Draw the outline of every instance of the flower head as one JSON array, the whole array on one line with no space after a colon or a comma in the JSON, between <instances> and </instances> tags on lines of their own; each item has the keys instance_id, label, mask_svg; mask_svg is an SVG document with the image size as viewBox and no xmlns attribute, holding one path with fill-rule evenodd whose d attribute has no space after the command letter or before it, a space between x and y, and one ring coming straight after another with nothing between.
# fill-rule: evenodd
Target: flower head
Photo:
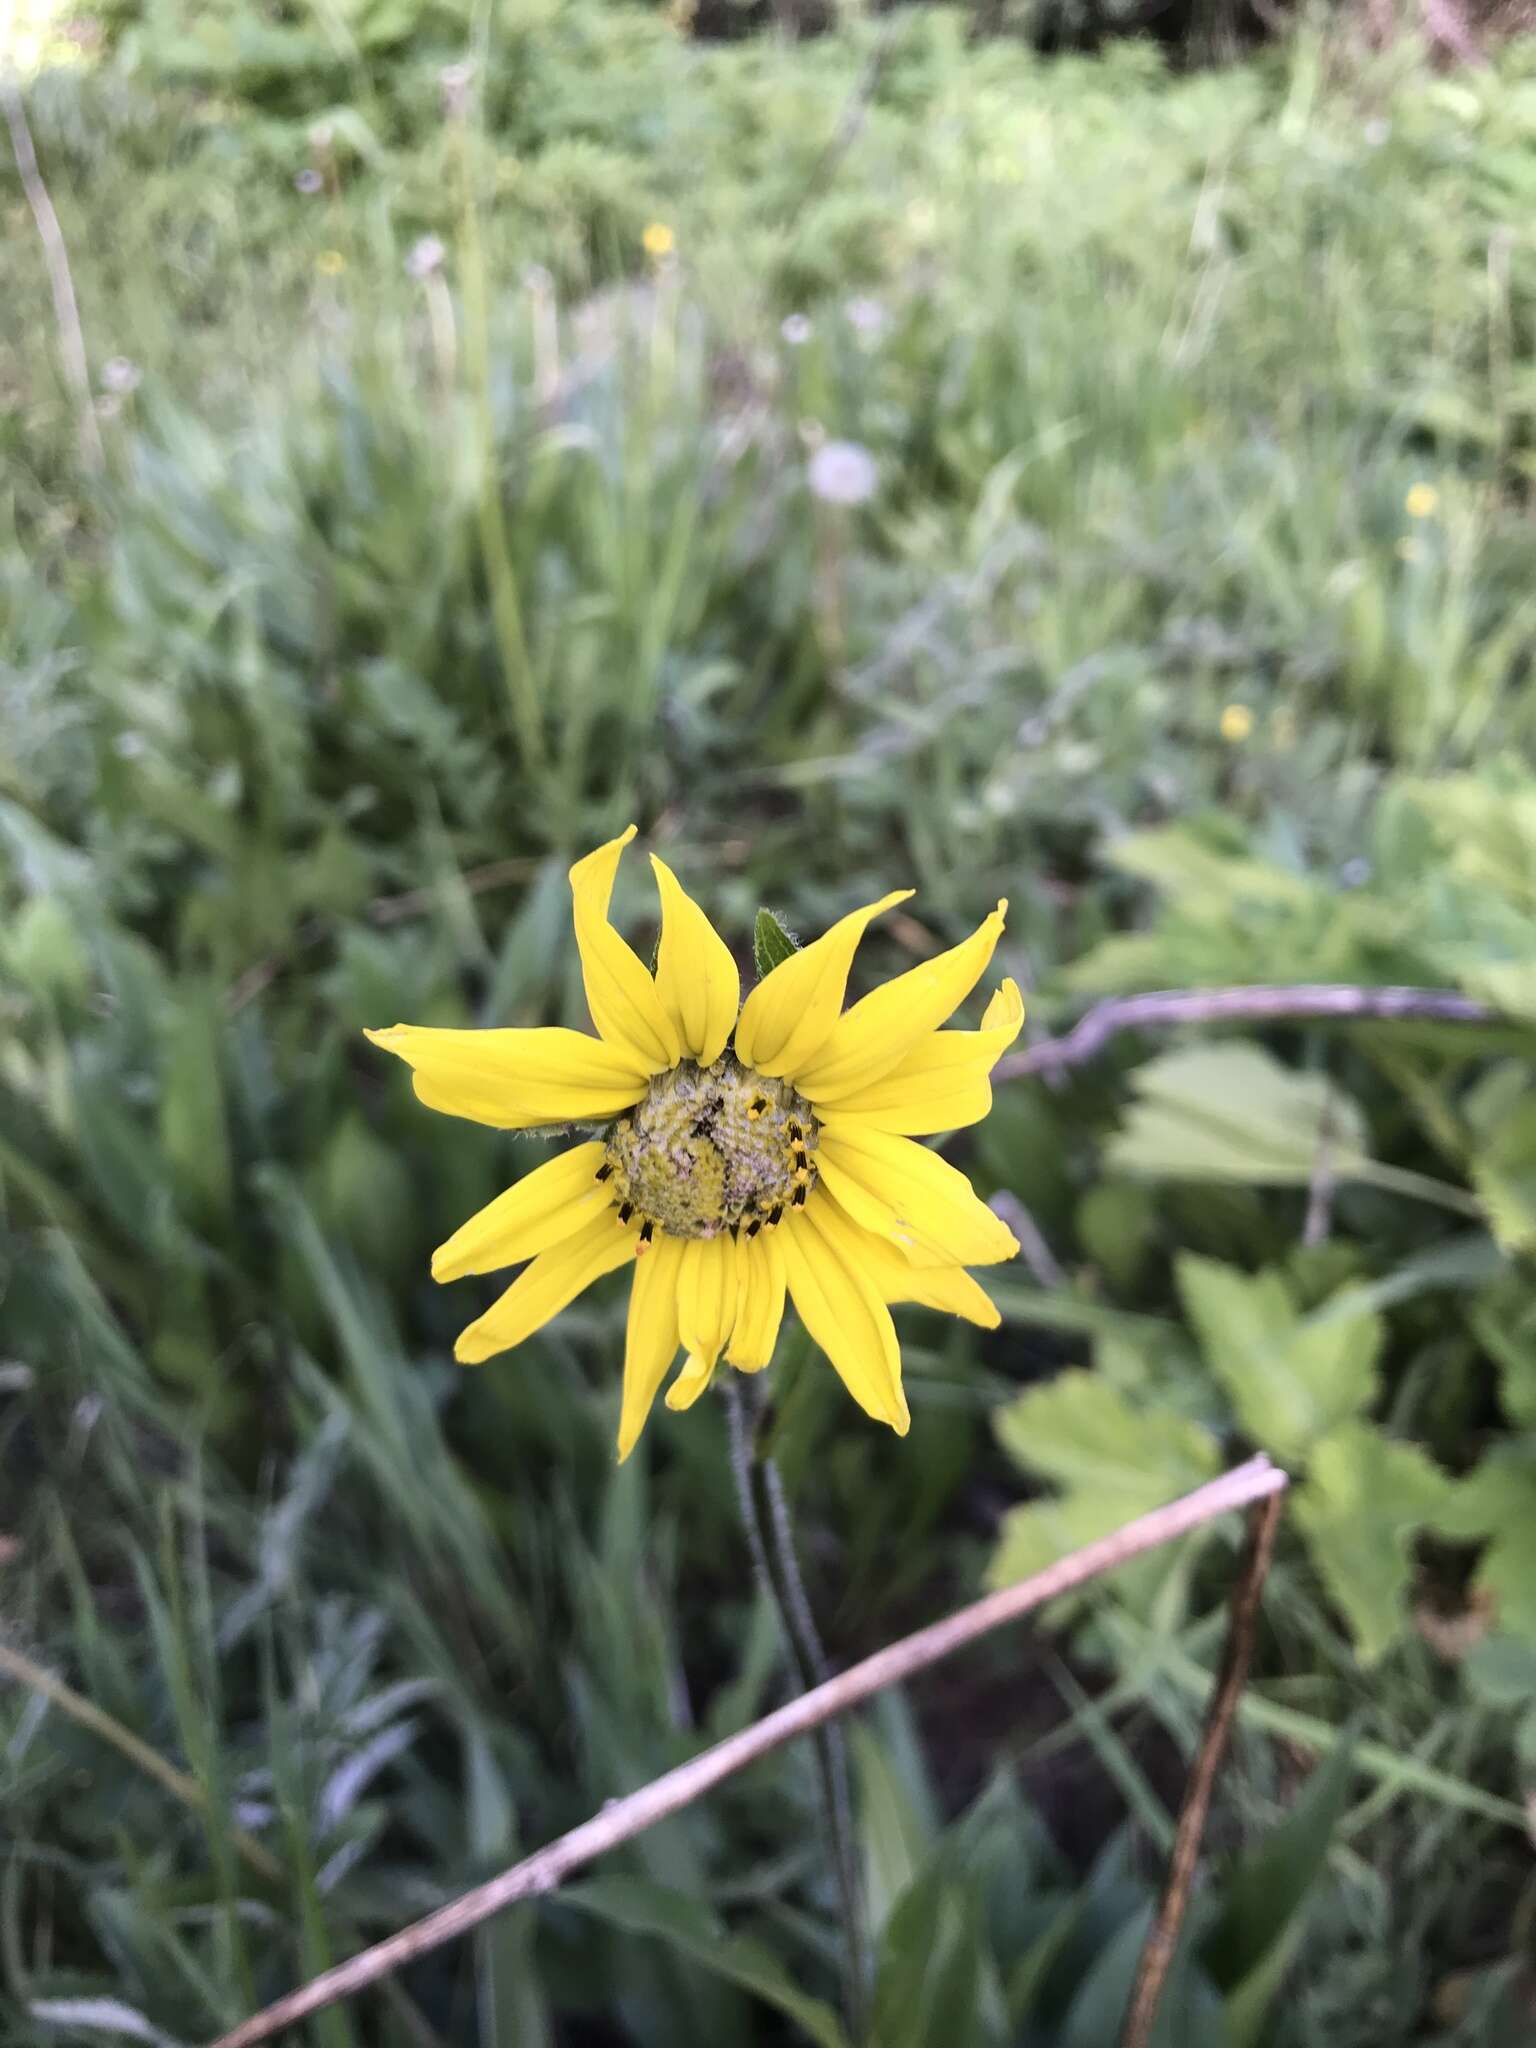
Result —
<instances>
[{"instance_id":1,"label":"flower head","mask_svg":"<svg viewBox=\"0 0 1536 2048\"><path fill-rule=\"evenodd\" d=\"M851 506L867 502L877 490L879 473L874 457L862 444L844 440L830 440L821 444L811 456L807 472L810 489L815 496L828 503Z\"/></svg>"},{"instance_id":2,"label":"flower head","mask_svg":"<svg viewBox=\"0 0 1536 2048\"><path fill-rule=\"evenodd\" d=\"M633 1263L618 1451L629 1455L679 1349L686 1355L667 1404L684 1409L709 1385L720 1360L749 1373L769 1365L787 1297L858 1403L902 1435L910 1425L890 1304L912 1300L994 1328L998 1311L965 1268L1012 1258L1018 1243L957 1170L914 1139L976 1123L991 1107L990 1069L1019 1032L1024 1012L1017 984L1005 979L976 1030L939 1029L984 974L1003 926L1003 903L963 942L842 1009L858 939L872 920L911 894L902 890L846 915L819 939L779 962L742 1001L733 956L669 868L653 855L663 914L654 974L608 922L609 895L633 827L571 868L575 931L596 1036L561 1028L459 1030L397 1026L366 1035L413 1067L416 1095L431 1108L507 1130L586 1124L593 1134L545 1161L462 1226L433 1256L438 1281L529 1262L501 1297L458 1337L456 1357L474 1364L523 1342L602 1274Z\"/></svg>"},{"instance_id":3,"label":"flower head","mask_svg":"<svg viewBox=\"0 0 1536 2048\"><path fill-rule=\"evenodd\" d=\"M1439 507L1439 494L1435 486L1427 482L1421 481L1415 483L1406 494L1405 510L1410 519L1430 519Z\"/></svg>"},{"instance_id":4,"label":"flower head","mask_svg":"<svg viewBox=\"0 0 1536 2048\"><path fill-rule=\"evenodd\" d=\"M780 333L785 343L792 347L800 347L809 342L813 334L813 324L808 316L800 312L795 312L786 316L780 324Z\"/></svg>"},{"instance_id":5,"label":"flower head","mask_svg":"<svg viewBox=\"0 0 1536 2048\"><path fill-rule=\"evenodd\" d=\"M322 276L333 279L346 270L346 259L342 252L333 248L328 248L319 252L315 260L317 269Z\"/></svg>"},{"instance_id":6,"label":"flower head","mask_svg":"<svg viewBox=\"0 0 1536 2048\"><path fill-rule=\"evenodd\" d=\"M673 254L676 244L675 232L670 225L659 221L652 221L644 228L641 239L646 254L659 261Z\"/></svg>"},{"instance_id":7,"label":"flower head","mask_svg":"<svg viewBox=\"0 0 1536 2048\"><path fill-rule=\"evenodd\" d=\"M1253 713L1247 706L1234 702L1225 706L1219 719L1219 728L1222 739L1232 744L1239 744L1247 740L1253 731L1254 721Z\"/></svg>"}]
</instances>

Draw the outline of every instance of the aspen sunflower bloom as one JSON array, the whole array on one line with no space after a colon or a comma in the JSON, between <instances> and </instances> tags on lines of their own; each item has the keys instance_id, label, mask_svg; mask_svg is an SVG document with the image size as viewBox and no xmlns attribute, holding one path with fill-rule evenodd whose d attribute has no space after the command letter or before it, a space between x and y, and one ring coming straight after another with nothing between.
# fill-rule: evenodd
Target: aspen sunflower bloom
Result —
<instances>
[{"instance_id":1,"label":"aspen sunflower bloom","mask_svg":"<svg viewBox=\"0 0 1536 2048\"><path fill-rule=\"evenodd\" d=\"M456 1358L472 1365L523 1342L601 1275L633 1262L618 1445L620 1461L629 1455L679 1349L686 1359L667 1395L668 1406L686 1409L709 1385L720 1360L749 1373L770 1363L787 1297L864 1411L904 1435L910 1425L890 1304L913 1301L995 1328L999 1313L966 1268L1011 1259L1018 1243L957 1170L914 1140L977 1122L991 1107L990 1071L1023 1024L1019 988L1005 979L976 1030L939 1029L984 974L1003 926L1003 902L967 940L842 1008L854 950L870 921L913 893L900 890L843 917L820 939L780 961L742 1001L733 955L663 861L652 855L663 911L654 975L608 921L610 891L634 826L571 868L574 926L596 1038L567 1028L454 1030L399 1025L365 1035L412 1067L416 1094L428 1107L502 1129L587 1125L595 1134L547 1159L461 1227L432 1258L439 1282L528 1262L502 1296L458 1337Z\"/></svg>"}]
</instances>

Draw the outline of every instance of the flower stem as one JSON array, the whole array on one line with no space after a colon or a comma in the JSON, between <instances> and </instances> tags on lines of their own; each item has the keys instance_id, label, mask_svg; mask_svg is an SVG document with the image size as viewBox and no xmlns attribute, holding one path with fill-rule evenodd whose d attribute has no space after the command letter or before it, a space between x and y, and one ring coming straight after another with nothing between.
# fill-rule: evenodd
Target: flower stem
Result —
<instances>
[{"instance_id":1,"label":"flower stem","mask_svg":"<svg viewBox=\"0 0 1536 2048\"><path fill-rule=\"evenodd\" d=\"M751 1416L733 1377L724 1383L733 1473L756 1578L775 1608L800 1693L826 1682L829 1672L798 1563L789 1503L776 1462L761 1451L759 1440L760 1407L753 1401ZM823 1811L843 1929L844 2007L850 2037L857 2043L865 2039L867 1967L864 1916L853 1822L847 1747L842 1728L828 1722L815 1731L814 1742Z\"/></svg>"}]
</instances>

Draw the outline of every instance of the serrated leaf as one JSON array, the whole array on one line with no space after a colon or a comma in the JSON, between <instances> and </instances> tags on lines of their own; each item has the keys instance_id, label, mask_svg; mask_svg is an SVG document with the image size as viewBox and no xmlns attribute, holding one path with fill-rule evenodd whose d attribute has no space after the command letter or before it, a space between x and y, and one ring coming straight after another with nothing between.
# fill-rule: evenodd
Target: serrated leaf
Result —
<instances>
[{"instance_id":1,"label":"serrated leaf","mask_svg":"<svg viewBox=\"0 0 1536 2048\"><path fill-rule=\"evenodd\" d=\"M1228 1391L1240 1423L1259 1446L1286 1464L1300 1464L1316 1441L1369 1406L1376 1392L1376 1365L1384 1330L1379 1317L1365 1310L1349 1316L1347 1289L1312 1317L1303 1317L1285 1277L1273 1270L1251 1275L1190 1253L1177 1260L1178 1287L1212 1373Z\"/></svg>"},{"instance_id":2,"label":"serrated leaf","mask_svg":"<svg viewBox=\"0 0 1536 2048\"><path fill-rule=\"evenodd\" d=\"M1335 1178L1354 1178L1368 1162L1365 1120L1355 1102L1321 1076L1294 1074L1258 1047L1237 1043L1183 1048L1150 1061L1131 1076L1138 1100L1129 1107L1121 1133L1107 1147L1107 1162L1117 1170L1151 1177L1225 1180L1264 1185L1307 1185L1323 1156Z\"/></svg>"},{"instance_id":3,"label":"serrated leaf","mask_svg":"<svg viewBox=\"0 0 1536 2048\"><path fill-rule=\"evenodd\" d=\"M1510 1060L1493 1069L1467 1097L1464 1110L1479 1139L1471 1160L1471 1177L1497 1241L1506 1252L1522 1252L1536 1246L1536 1099L1530 1092L1528 1066Z\"/></svg>"},{"instance_id":4,"label":"serrated leaf","mask_svg":"<svg viewBox=\"0 0 1536 2048\"><path fill-rule=\"evenodd\" d=\"M1527 1435L1501 1446L1487 1456L1459 1486L1439 1525L1448 1533L1472 1540L1487 1539L1475 1581L1476 1590L1490 1597L1500 1630L1536 1641L1536 1436Z\"/></svg>"},{"instance_id":5,"label":"serrated leaf","mask_svg":"<svg viewBox=\"0 0 1536 2048\"><path fill-rule=\"evenodd\" d=\"M754 956L759 979L766 977L777 966L791 957L798 948L797 942L771 911L761 907L757 913L754 928Z\"/></svg>"},{"instance_id":6,"label":"serrated leaf","mask_svg":"<svg viewBox=\"0 0 1536 2048\"><path fill-rule=\"evenodd\" d=\"M1410 1546L1415 1532L1428 1523L1441 1524L1453 1497L1453 1484L1417 1447L1390 1440L1365 1422L1348 1422L1314 1447L1306 1480L1294 1493L1291 1513L1306 1538L1326 1587L1348 1622L1362 1662L1375 1662L1402 1630L1410 1572Z\"/></svg>"},{"instance_id":7,"label":"serrated leaf","mask_svg":"<svg viewBox=\"0 0 1536 2048\"><path fill-rule=\"evenodd\" d=\"M1063 1490L1060 1496L1013 1509L1004 1519L1002 1540L988 1570L991 1584L1007 1584L1210 1479L1220 1462L1213 1439L1195 1424L1159 1408L1137 1409L1114 1385L1087 1370L1070 1370L1020 1396L997 1416L997 1433L1004 1446L1026 1469L1054 1480Z\"/></svg>"},{"instance_id":8,"label":"serrated leaf","mask_svg":"<svg viewBox=\"0 0 1536 2048\"><path fill-rule=\"evenodd\" d=\"M818 2048L849 2048L841 2025L830 2006L798 1989L773 1951L751 1937L727 1934L710 1908L698 1900L641 1879L612 1877L561 1888L559 1902L589 1913L626 1932L660 1938L694 1963L753 1995L791 2019Z\"/></svg>"}]
</instances>

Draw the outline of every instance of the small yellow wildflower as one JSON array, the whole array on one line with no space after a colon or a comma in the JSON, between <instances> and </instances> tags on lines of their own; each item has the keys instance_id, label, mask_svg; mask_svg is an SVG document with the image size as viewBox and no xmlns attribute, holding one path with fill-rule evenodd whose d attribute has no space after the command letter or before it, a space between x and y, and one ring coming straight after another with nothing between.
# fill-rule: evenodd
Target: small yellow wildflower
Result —
<instances>
[{"instance_id":1,"label":"small yellow wildflower","mask_svg":"<svg viewBox=\"0 0 1536 2048\"><path fill-rule=\"evenodd\" d=\"M1432 518L1439 506L1439 493L1431 483L1421 481L1414 484L1409 490L1405 499L1405 511L1410 518L1422 520Z\"/></svg>"},{"instance_id":2,"label":"small yellow wildflower","mask_svg":"<svg viewBox=\"0 0 1536 2048\"><path fill-rule=\"evenodd\" d=\"M842 1009L856 944L872 919L911 895L901 890L846 915L819 939L779 963L739 1005L740 983L731 953L667 866L653 854L663 913L654 975L607 920L611 889L633 826L571 868L575 931L596 1037L565 1028L458 1030L397 1025L366 1036L413 1067L416 1094L429 1107L505 1130L587 1123L595 1134L548 1159L463 1225L432 1258L439 1282L529 1262L507 1291L458 1337L456 1357L474 1364L523 1342L604 1273L634 1262L617 1452L629 1456L680 1347L686 1356L666 1402L685 1409L709 1386L720 1358L747 1373L770 1364L787 1295L861 1407L903 1436L910 1425L890 1304L913 1301L995 1328L999 1312L965 1267L1011 1259L1018 1242L957 1170L914 1139L976 1123L991 1108L990 1070L1021 1028L1024 1003L1012 979L994 993L978 1031L939 1030L986 970L1004 923L1003 902L967 940Z\"/></svg>"},{"instance_id":3,"label":"small yellow wildflower","mask_svg":"<svg viewBox=\"0 0 1536 2048\"><path fill-rule=\"evenodd\" d=\"M676 244L675 233L671 226L663 222L653 221L646 226L641 237L644 250L654 260L663 260L674 252Z\"/></svg>"},{"instance_id":4,"label":"small yellow wildflower","mask_svg":"<svg viewBox=\"0 0 1536 2048\"><path fill-rule=\"evenodd\" d=\"M1254 724L1253 712L1246 706L1238 703L1229 703L1222 711L1219 723L1220 736L1230 744L1240 744L1250 737Z\"/></svg>"},{"instance_id":5,"label":"small yellow wildflower","mask_svg":"<svg viewBox=\"0 0 1536 2048\"><path fill-rule=\"evenodd\" d=\"M322 276L329 278L337 277L344 272L347 266L345 256L338 250L332 248L321 251L316 258L316 268Z\"/></svg>"}]
</instances>

